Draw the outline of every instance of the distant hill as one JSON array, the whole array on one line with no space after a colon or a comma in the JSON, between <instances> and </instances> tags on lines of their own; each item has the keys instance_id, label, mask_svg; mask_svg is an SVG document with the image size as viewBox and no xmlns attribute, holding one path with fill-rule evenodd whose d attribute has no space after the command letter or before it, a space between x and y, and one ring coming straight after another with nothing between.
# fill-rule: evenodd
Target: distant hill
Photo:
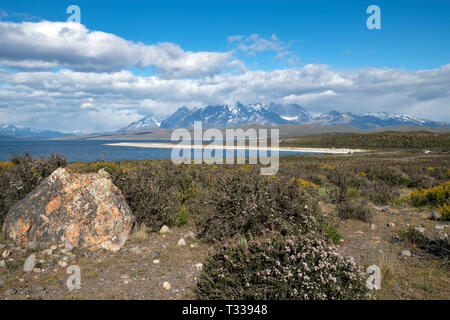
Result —
<instances>
[{"instance_id":1,"label":"distant hill","mask_svg":"<svg viewBox=\"0 0 450 320\"><path fill-rule=\"evenodd\" d=\"M69 136L73 134L69 134L51 130L42 130L30 128L22 127L11 125L0 125L0 134L3 138L1 139L6 139L6 137L10 137L11 139L24 138L51 138Z\"/></svg>"},{"instance_id":2,"label":"distant hill","mask_svg":"<svg viewBox=\"0 0 450 320\"><path fill-rule=\"evenodd\" d=\"M293 138L282 138L279 144L283 146L328 147L366 148L370 149L403 148L436 148L449 150L450 146L450 133L436 133L424 131L396 132L392 131L384 131L386 132L368 133L363 134L359 133L330 133Z\"/></svg>"}]
</instances>

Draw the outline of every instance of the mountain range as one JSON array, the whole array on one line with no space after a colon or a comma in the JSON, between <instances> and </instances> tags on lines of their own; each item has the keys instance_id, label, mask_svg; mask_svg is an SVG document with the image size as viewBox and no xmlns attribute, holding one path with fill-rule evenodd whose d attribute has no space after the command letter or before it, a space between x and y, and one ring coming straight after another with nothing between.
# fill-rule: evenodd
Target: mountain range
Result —
<instances>
[{"instance_id":1,"label":"mountain range","mask_svg":"<svg viewBox=\"0 0 450 320\"><path fill-rule=\"evenodd\" d=\"M12 125L0 124L0 137L3 139L27 138L52 138L68 136L73 135L73 134L64 133L56 131L50 130L42 130L24 127L16 126Z\"/></svg>"},{"instance_id":2,"label":"mountain range","mask_svg":"<svg viewBox=\"0 0 450 320\"><path fill-rule=\"evenodd\" d=\"M204 128L222 128L253 124L276 126L286 124L318 124L328 126L352 126L362 129L402 125L419 126L446 126L450 125L449 123L420 119L415 118L407 115L395 114L389 114L385 112L361 114L356 114L349 112L330 111L316 116L311 115L306 109L297 104L287 104L271 103L267 105L260 103L245 105L237 101L235 105L220 105L189 109L185 106L181 107L170 116L162 120L154 115L150 115L118 131L121 132L127 132L157 128L172 129L186 127L192 127L195 121L201 121Z\"/></svg>"},{"instance_id":3,"label":"mountain range","mask_svg":"<svg viewBox=\"0 0 450 320\"><path fill-rule=\"evenodd\" d=\"M289 104L271 103L267 105L262 103L257 103L245 105L237 101L234 105L215 105L190 109L183 106L166 118L162 118L157 115L151 114L115 132L124 134L136 131L143 131L156 128L171 129L187 127L192 127L195 121L201 121L203 128L223 128L249 125L253 124L275 126L291 124L306 124L328 126L351 126L360 129L370 129L394 126L420 126L429 127L450 126L450 123L419 119L411 116L399 114L392 114L384 112L361 114L356 114L349 112L330 111L314 116L301 106L297 104ZM75 133L66 133L50 130L42 130L11 125L0 125L0 139L33 138L57 138L80 135Z\"/></svg>"}]
</instances>

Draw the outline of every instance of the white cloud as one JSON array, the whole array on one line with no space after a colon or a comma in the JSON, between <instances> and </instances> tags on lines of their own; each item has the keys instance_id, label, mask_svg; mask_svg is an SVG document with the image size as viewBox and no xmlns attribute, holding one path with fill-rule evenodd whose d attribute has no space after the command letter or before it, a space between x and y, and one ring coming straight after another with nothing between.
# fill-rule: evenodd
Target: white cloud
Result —
<instances>
[{"instance_id":1,"label":"white cloud","mask_svg":"<svg viewBox=\"0 0 450 320\"><path fill-rule=\"evenodd\" d=\"M109 33L88 30L85 26L77 23L43 21L39 22L27 22L17 23L0 21L0 66L8 67L23 70L45 70L57 68L69 68L76 71L97 72L108 72L117 71L132 66L146 67L150 66L155 68L161 77L168 78L198 77L220 73L232 59L232 52L197 52L185 51L177 45L172 43L161 43L154 45L147 45L130 41Z\"/></svg>"},{"instance_id":2,"label":"white cloud","mask_svg":"<svg viewBox=\"0 0 450 320\"><path fill-rule=\"evenodd\" d=\"M266 51L272 51L276 53L275 59L287 61L289 65L293 66L296 65L296 66L300 65L300 58L293 54L293 52L288 50L291 46L292 42L287 43L279 40L278 36L276 34L272 34L269 39L266 39L257 34L253 34L249 36L237 35L228 37L228 43L231 45L235 45L237 50L247 53L249 55L254 56L259 53Z\"/></svg>"},{"instance_id":3,"label":"white cloud","mask_svg":"<svg viewBox=\"0 0 450 320\"><path fill-rule=\"evenodd\" d=\"M77 72L68 70L61 70L57 72L42 72L0 73L0 103L0 122L28 125L65 130L103 131L121 128L151 112L158 114L168 115L183 105L190 107L212 104L234 103L239 100L244 103L265 102L299 103L312 112L316 113L333 109L358 113L382 111L404 113L425 118L443 121L450 121L449 109L450 101L450 64L433 70L411 71L399 69L385 69L367 68L355 70L335 70L325 65L311 65L300 68L267 71L248 71L238 74L225 73L196 79L165 79L156 76L148 77L137 76L128 71L108 73Z\"/></svg>"}]
</instances>

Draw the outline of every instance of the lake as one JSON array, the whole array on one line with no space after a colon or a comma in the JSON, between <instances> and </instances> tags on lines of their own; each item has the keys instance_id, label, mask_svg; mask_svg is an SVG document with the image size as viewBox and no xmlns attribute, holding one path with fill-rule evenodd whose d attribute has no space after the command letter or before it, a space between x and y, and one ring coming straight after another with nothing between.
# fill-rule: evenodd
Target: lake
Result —
<instances>
[{"instance_id":1,"label":"lake","mask_svg":"<svg viewBox=\"0 0 450 320\"><path fill-rule=\"evenodd\" d=\"M126 140L39 140L19 139L15 140L0 140L0 161L6 161L15 155L21 155L26 151L34 157L47 157L55 153L63 154L69 162L78 161L82 162L95 161L143 160L146 159L152 160L157 159L170 159L171 155L171 149L131 147L125 147L107 146L106 144L129 142L137 142ZM170 140L141 140L138 142L170 142ZM297 153L289 152L279 152L280 155L291 155ZM314 154L310 153L298 152L297 154Z\"/></svg>"}]
</instances>

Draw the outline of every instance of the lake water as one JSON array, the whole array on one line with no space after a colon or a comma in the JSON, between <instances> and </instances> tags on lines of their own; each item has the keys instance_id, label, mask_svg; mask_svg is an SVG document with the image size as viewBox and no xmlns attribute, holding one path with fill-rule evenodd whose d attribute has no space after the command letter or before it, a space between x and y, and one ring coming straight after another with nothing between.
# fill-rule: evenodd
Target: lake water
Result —
<instances>
[{"instance_id":1,"label":"lake water","mask_svg":"<svg viewBox=\"0 0 450 320\"><path fill-rule=\"evenodd\" d=\"M26 151L34 157L47 157L55 153L63 154L69 162L76 161L80 161L84 162L91 161L97 161L142 160L147 159L151 160L158 159L170 159L171 155L171 149L147 148L110 146L103 145L108 143L131 142L137 141L111 140L27 140L0 140L0 160L3 161L9 160L13 155L21 155ZM170 142L170 140L141 140L138 142ZM291 155L296 153L290 152L279 152L280 155Z\"/></svg>"}]
</instances>

